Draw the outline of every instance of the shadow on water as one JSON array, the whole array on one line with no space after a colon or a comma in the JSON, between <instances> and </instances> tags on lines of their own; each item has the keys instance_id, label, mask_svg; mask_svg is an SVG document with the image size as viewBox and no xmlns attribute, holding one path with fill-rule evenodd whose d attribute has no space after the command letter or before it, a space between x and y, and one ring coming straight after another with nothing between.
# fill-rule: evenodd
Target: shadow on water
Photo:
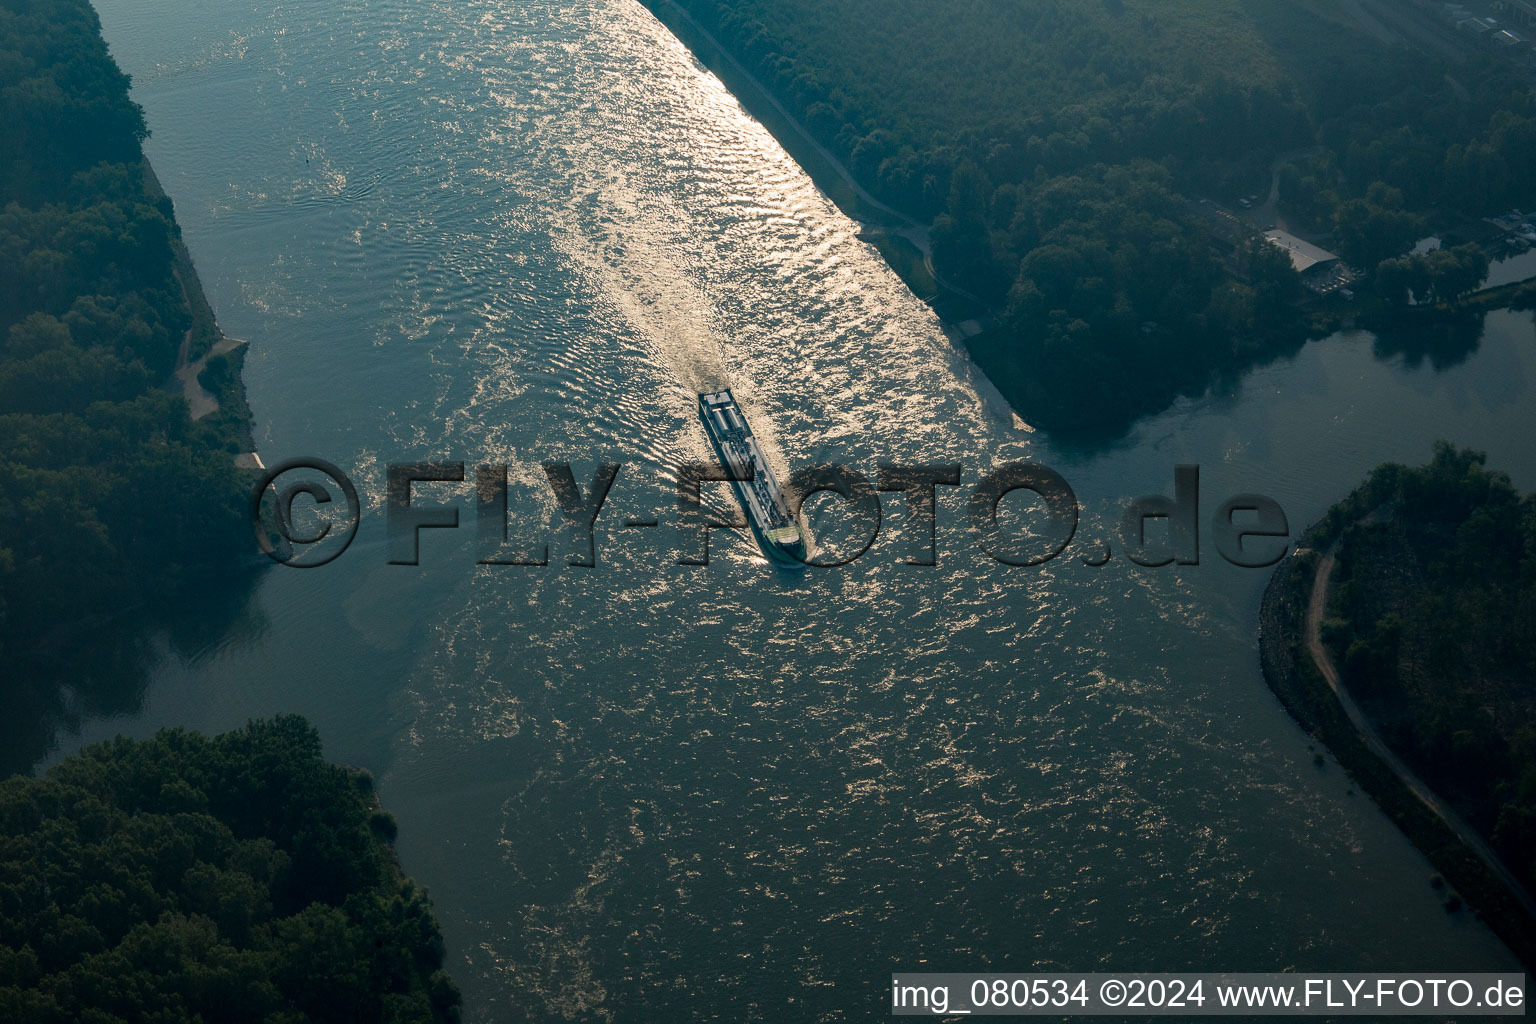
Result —
<instances>
[{"instance_id":1,"label":"shadow on water","mask_svg":"<svg viewBox=\"0 0 1536 1024\"><path fill-rule=\"evenodd\" d=\"M1167 360L1162 375L1146 374L1127 379L1072 382L1049 389L1083 395L1077 413L1055 423L1037 423L1058 450L1086 460L1136 444L1134 427L1143 420L1162 414L1179 401L1236 395L1252 371L1296 357L1306 345L1317 341L1301 333L1275 336L1246 350L1202 359ZM973 358L1014 410L1029 423L1038 404L1031 404L1029 369L1017 361L1000 366L994 352L979 353L971 340L967 344Z\"/></svg>"},{"instance_id":2,"label":"shadow on water","mask_svg":"<svg viewBox=\"0 0 1536 1024\"><path fill-rule=\"evenodd\" d=\"M61 734L75 734L86 720L136 714L141 708L150 676L168 654L189 659L230 638L260 631L262 625L251 601L257 574L252 572L237 577L198 581L172 593L158 595L145 605L105 620L75 623L43 639L24 654L13 656L6 685L0 689L0 777L28 772L56 747Z\"/></svg>"},{"instance_id":3,"label":"shadow on water","mask_svg":"<svg viewBox=\"0 0 1536 1024\"><path fill-rule=\"evenodd\" d=\"M1113 408L1093 407L1101 413L1095 421L1043 428L1059 451L1090 459L1137 443L1134 426L1161 413L1181 399L1199 400L1238 394L1244 382L1256 369L1296 357L1307 344L1333 344L1336 336L1302 339L1236 360L1186 380L1144 381L1122 390ZM1407 370L1427 366L1436 373L1457 368L1477 353L1484 337L1486 310L1466 310L1448 314L1394 318L1360 325L1373 334L1371 353L1380 362L1400 361ZM1028 420L1026 397L1014 378L989 376L1011 406ZM989 368L982 359L976 359L985 371Z\"/></svg>"},{"instance_id":4,"label":"shadow on water","mask_svg":"<svg viewBox=\"0 0 1536 1024\"><path fill-rule=\"evenodd\" d=\"M1417 369L1426 363L1436 371L1444 371L1460 365L1477 352L1483 338L1485 314L1481 312L1469 312L1455 315L1419 320L1401 320L1371 328L1375 336L1372 346L1373 355L1379 360L1386 361L1400 357L1406 367Z\"/></svg>"}]
</instances>

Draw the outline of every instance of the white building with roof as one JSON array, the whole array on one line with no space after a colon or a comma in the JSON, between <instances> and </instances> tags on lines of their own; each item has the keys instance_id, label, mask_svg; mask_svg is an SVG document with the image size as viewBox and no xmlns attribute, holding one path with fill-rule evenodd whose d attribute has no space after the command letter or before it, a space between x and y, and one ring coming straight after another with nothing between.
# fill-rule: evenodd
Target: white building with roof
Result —
<instances>
[{"instance_id":1,"label":"white building with roof","mask_svg":"<svg viewBox=\"0 0 1536 1024\"><path fill-rule=\"evenodd\" d=\"M1285 250L1290 257L1293 268L1299 273L1305 275L1315 271L1326 270L1338 264L1340 257L1283 230L1271 229L1264 236L1269 242Z\"/></svg>"}]
</instances>

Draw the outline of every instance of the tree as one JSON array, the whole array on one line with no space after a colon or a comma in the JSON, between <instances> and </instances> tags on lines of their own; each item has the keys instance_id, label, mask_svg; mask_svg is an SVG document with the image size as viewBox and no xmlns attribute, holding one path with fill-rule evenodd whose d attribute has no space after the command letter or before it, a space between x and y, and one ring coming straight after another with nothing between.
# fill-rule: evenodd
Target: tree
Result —
<instances>
[{"instance_id":1,"label":"tree","mask_svg":"<svg viewBox=\"0 0 1536 1024\"><path fill-rule=\"evenodd\" d=\"M0 768L22 771L49 746L51 727L70 712L59 687L67 682L83 705L104 710L131 703L133 672L102 672L92 657L142 664L140 633L165 625L169 608L178 622L247 575L238 569L252 542L241 520L248 483L230 464L231 450L244 450L247 427L232 366L223 367L230 398L218 418L192 423L185 402L166 393L181 339L194 318L175 265L177 230L169 201L148 184L141 146L146 133L141 112L128 96L128 80L111 60L88 0L26 0L0 9L0 121L6 128L0 154L0 517L7 525L4 557L0 559L0 650L6 658L7 684L0 692ZM96 632L90 644L41 644L38 639L109 616L116 625ZM175 507L151 492L162 485L178 491Z\"/></svg>"},{"instance_id":2,"label":"tree","mask_svg":"<svg viewBox=\"0 0 1536 1024\"><path fill-rule=\"evenodd\" d=\"M1437 300L1449 304L1456 304L1467 294L1477 289L1488 273L1489 263L1486 255L1479 246L1470 243L1447 250L1443 249L1437 250L1424 257L1431 291Z\"/></svg>"},{"instance_id":3,"label":"tree","mask_svg":"<svg viewBox=\"0 0 1536 1024\"><path fill-rule=\"evenodd\" d=\"M458 1020L459 994L442 970L443 942L425 894L402 875L372 824L376 811L369 777L323 761L318 737L305 720L289 715L212 738L170 729L143 743L123 739L89 748L35 778L17 776L0 783L0 901L8 908L0 939L0 1017L26 1021L197 1020L283 1024L303 1020L446 1022Z\"/></svg>"},{"instance_id":4,"label":"tree","mask_svg":"<svg viewBox=\"0 0 1536 1024\"><path fill-rule=\"evenodd\" d=\"M1384 207L1364 199L1352 199L1340 205L1334 215L1336 242L1340 253L1349 264L1358 267L1375 267L1381 260L1398 255L1408 249L1425 231L1424 219L1418 215ZM1400 194L1377 182L1376 196L1395 196L1400 202Z\"/></svg>"},{"instance_id":5,"label":"tree","mask_svg":"<svg viewBox=\"0 0 1536 1024\"><path fill-rule=\"evenodd\" d=\"M1287 253L1278 246L1262 239L1254 239L1250 244L1248 255L1249 280L1254 292L1253 314L1256 319L1255 330L1282 334L1294 327L1299 318L1297 304L1304 294L1300 276L1296 271Z\"/></svg>"},{"instance_id":6,"label":"tree","mask_svg":"<svg viewBox=\"0 0 1536 1024\"><path fill-rule=\"evenodd\" d=\"M1417 297L1427 297L1429 290L1429 277L1425 262L1417 257L1384 259L1378 265L1372 283L1378 295L1391 305L1404 306Z\"/></svg>"},{"instance_id":7,"label":"tree","mask_svg":"<svg viewBox=\"0 0 1536 1024\"><path fill-rule=\"evenodd\" d=\"M1530 669L1536 654L1536 496L1519 494L1506 474L1488 468L1485 454L1441 441L1427 466L1379 466L1359 489L1325 517L1339 546L1335 582L1338 618L1325 624L1325 638L1341 653L1346 680L1397 752L1494 844L1528 885L1536 879L1536 734L1526 714Z\"/></svg>"},{"instance_id":8,"label":"tree","mask_svg":"<svg viewBox=\"0 0 1536 1024\"><path fill-rule=\"evenodd\" d=\"M1486 253L1476 244L1469 243L1457 247L1382 261L1377 267L1374 285L1383 298L1395 305L1405 305L1410 297L1419 302L1436 302L1452 305L1458 304L1466 295L1476 290L1487 276L1489 263Z\"/></svg>"}]
</instances>

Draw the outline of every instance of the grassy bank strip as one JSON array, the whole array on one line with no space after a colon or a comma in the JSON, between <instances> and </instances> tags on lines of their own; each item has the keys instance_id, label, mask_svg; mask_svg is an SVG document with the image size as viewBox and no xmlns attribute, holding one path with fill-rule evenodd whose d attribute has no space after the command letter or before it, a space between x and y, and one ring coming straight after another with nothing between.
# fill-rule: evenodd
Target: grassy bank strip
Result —
<instances>
[{"instance_id":1,"label":"grassy bank strip","mask_svg":"<svg viewBox=\"0 0 1536 1024\"><path fill-rule=\"evenodd\" d=\"M207 419L232 452L250 452L255 448L252 426L253 419L243 382L243 368L247 347L243 345L232 351L212 357L199 380L219 401L219 410ZM205 355L225 337L203 289L194 264L182 238L178 224L177 232L170 241L174 256L174 271L191 316L190 340L188 359L194 361ZM171 202L147 157L142 164L146 192L156 201Z\"/></svg>"},{"instance_id":2,"label":"grassy bank strip","mask_svg":"<svg viewBox=\"0 0 1536 1024\"><path fill-rule=\"evenodd\" d=\"M210 350L222 336L214 314L204 292L192 261L181 237L179 226L170 241L174 256L174 270L182 289L192 319L189 359L196 360ZM160 205L173 205L147 158L141 163L146 193Z\"/></svg>"},{"instance_id":3,"label":"grassy bank strip","mask_svg":"<svg viewBox=\"0 0 1536 1024\"><path fill-rule=\"evenodd\" d=\"M885 260L919 298L928 303L934 303L938 298L942 289L927 268L923 254L914 243L904 237L883 231L861 232L860 237L874 246Z\"/></svg>"},{"instance_id":4,"label":"grassy bank strip","mask_svg":"<svg viewBox=\"0 0 1536 1024\"><path fill-rule=\"evenodd\" d=\"M1536 307L1536 278L1531 278L1518 282L1514 282L1477 293L1466 300L1465 305L1473 309L1489 311L1507 308L1514 309L1528 309Z\"/></svg>"}]
</instances>

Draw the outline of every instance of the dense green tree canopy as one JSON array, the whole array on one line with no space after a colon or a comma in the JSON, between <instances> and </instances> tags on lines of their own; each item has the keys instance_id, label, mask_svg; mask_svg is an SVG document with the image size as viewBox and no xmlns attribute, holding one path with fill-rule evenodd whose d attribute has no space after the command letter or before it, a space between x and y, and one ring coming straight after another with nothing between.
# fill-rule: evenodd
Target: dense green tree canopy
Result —
<instances>
[{"instance_id":1,"label":"dense green tree canopy","mask_svg":"<svg viewBox=\"0 0 1536 1024\"><path fill-rule=\"evenodd\" d=\"M287 715L214 738L172 729L142 743L120 739L65 759L40 779L17 776L0 783L0 1018L21 1022L295 1024L305 1021L434 1022L458 1019L458 992L442 970L443 944L426 896L400 873L388 844L396 827L388 814L377 809L369 776L324 762L317 734L302 718Z\"/></svg>"},{"instance_id":2,"label":"dense green tree canopy","mask_svg":"<svg viewBox=\"0 0 1536 1024\"><path fill-rule=\"evenodd\" d=\"M147 179L140 146L147 133L142 113L128 97L128 80L111 60L88 0L5 0L0 6L0 219L0 550L0 652L9 672L0 700L0 737L8 767L22 767L37 751L32 731L58 716L56 677L90 623L110 618L130 631L154 621L159 606L207 567L227 569L249 549L241 512L246 484L231 463L246 428L237 375L225 373L229 408L214 419L192 422L184 400L167 386L194 319L177 265L178 231L170 202ZM70 671L72 685L84 684L89 706L93 673ZM129 673L112 673L118 686Z\"/></svg>"},{"instance_id":3,"label":"dense green tree canopy","mask_svg":"<svg viewBox=\"0 0 1536 1024\"><path fill-rule=\"evenodd\" d=\"M1442 248L1425 254L1414 253L1407 256L1382 260L1377 267L1375 283L1378 291L1390 302L1403 305L1411 298L1418 302L1454 304L1478 286L1488 273L1489 263L1487 256L1479 246L1468 244L1447 249Z\"/></svg>"},{"instance_id":4,"label":"dense green tree canopy","mask_svg":"<svg viewBox=\"0 0 1536 1024\"><path fill-rule=\"evenodd\" d=\"M676 0L719 38L875 195L931 225L932 256L939 276L1001 311L998 333L973 346L984 367L1007 366L1000 388L1041 426L1074 430L1159 407L1180 391L1200 390L1216 372L1299 344L1305 322L1290 308L1299 292L1290 269L1211 228L1185 197L1266 193L1278 158L1281 209L1365 272L1403 253L1426 229L1426 212L1480 216L1529 201L1536 158L1536 104L1528 87L1491 56L1452 66L1437 56L1382 45L1335 4L1306 0L1090 0L1081 4L1059 0ZM662 14L671 0L648 0Z\"/></svg>"},{"instance_id":5,"label":"dense green tree canopy","mask_svg":"<svg viewBox=\"0 0 1536 1024\"><path fill-rule=\"evenodd\" d=\"M1518 494L1505 474L1487 469L1485 455L1440 443L1429 466L1410 468L1392 463L1378 468L1356 493L1332 510L1322 526L1326 536L1340 536L1329 621L1323 627L1349 686L1393 746L1435 788L1453 799L1530 886L1536 885L1536 684L1530 669L1536 662L1536 496Z\"/></svg>"}]
</instances>

